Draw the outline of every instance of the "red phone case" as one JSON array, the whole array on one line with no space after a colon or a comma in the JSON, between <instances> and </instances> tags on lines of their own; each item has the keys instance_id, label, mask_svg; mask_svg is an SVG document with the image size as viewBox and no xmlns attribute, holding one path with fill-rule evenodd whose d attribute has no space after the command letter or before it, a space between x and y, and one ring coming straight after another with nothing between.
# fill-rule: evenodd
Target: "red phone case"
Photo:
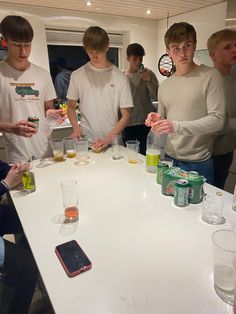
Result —
<instances>
[{"instance_id":1,"label":"red phone case","mask_svg":"<svg viewBox=\"0 0 236 314\"><path fill-rule=\"evenodd\" d=\"M89 263L89 265L84 266L80 268L73 272L69 272L71 271L67 268L67 266L64 261L63 258L57 248L64 245L64 246L71 241L67 242L60 245L59 245L55 248L55 252L61 263L65 271L68 276L69 277L73 277L92 268L92 264L88 257L87 256L77 242L75 241L78 246L79 249L82 254L88 259Z\"/></svg>"}]
</instances>

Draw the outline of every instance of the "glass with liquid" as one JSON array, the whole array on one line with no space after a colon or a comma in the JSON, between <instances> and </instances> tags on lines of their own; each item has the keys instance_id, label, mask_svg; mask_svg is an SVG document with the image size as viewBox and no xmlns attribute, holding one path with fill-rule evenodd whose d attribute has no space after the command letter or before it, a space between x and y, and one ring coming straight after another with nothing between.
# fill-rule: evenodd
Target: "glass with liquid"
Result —
<instances>
[{"instance_id":1,"label":"glass with liquid","mask_svg":"<svg viewBox=\"0 0 236 314\"><path fill-rule=\"evenodd\" d=\"M30 193L34 192L36 190L35 177L33 172L31 171L24 171L22 174L22 178L23 188L25 192Z\"/></svg>"},{"instance_id":2,"label":"glass with liquid","mask_svg":"<svg viewBox=\"0 0 236 314\"><path fill-rule=\"evenodd\" d=\"M72 179L70 180L65 180L61 182L62 196L63 200L64 212L66 222L73 222L78 221L79 216L78 203L78 185L77 180Z\"/></svg>"},{"instance_id":3,"label":"glass with liquid","mask_svg":"<svg viewBox=\"0 0 236 314\"><path fill-rule=\"evenodd\" d=\"M214 284L215 290L219 297L228 304L233 305L234 301L234 294L236 274L236 231L229 229L221 229L213 232L212 237L213 244L214 276Z\"/></svg>"},{"instance_id":4,"label":"glass with liquid","mask_svg":"<svg viewBox=\"0 0 236 314\"><path fill-rule=\"evenodd\" d=\"M69 158L74 158L76 157L76 153L75 140L74 140L70 138L66 138L64 139L66 154L68 159Z\"/></svg>"},{"instance_id":5,"label":"glass with liquid","mask_svg":"<svg viewBox=\"0 0 236 314\"><path fill-rule=\"evenodd\" d=\"M133 164L137 164L138 162L139 143L139 141L135 140L128 140L130 141L126 141L127 153L128 163Z\"/></svg>"},{"instance_id":6,"label":"glass with liquid","mask_svg":"<svg viewBox=\"0 0 236 314\"><path fill-rule=\"evenodd\" d=\"M57 139L53 139L52 141L51 139L51 144L53 152L54 160L57 161L64 161L64 145L63 140Z\"/></svg>"}]
</instances>

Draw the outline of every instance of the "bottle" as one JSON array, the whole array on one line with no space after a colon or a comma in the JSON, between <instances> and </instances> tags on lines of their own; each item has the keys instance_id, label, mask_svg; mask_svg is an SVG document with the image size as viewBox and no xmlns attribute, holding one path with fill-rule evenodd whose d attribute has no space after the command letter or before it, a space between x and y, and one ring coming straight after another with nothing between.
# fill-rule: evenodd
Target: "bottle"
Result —
<instances>
[{"instance_id":1,"label":"bottle","mask_svg":"<svg viewBox=\"0 0 236 314\"><path fill-rule=\"evenodd\" d=\"M161 136L154 133L150 129L148 136L147 135L146 162L146 171L150 173L156 173L156 169L160 159L161 153Z\"/></svg>"},{"instance_id":2,"label":"bottle","mask_svg":"<svg viewBox=\"0 0 236 314\"><path fill-rule=\"evenodd\" d=\"M234 193L232 207L233 210L236 211L236 185L235 183Z\"/></svg>"}]
</instances>

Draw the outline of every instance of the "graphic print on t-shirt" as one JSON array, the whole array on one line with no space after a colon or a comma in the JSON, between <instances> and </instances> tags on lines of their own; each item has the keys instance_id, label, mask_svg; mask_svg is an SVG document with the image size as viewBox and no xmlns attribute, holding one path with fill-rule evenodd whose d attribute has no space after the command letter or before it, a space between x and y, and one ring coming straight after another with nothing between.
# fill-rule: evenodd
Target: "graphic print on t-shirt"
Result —
<instances>
[{"instance_id":1,"label":"graphic print on t-shirt","mask_svg":"<svg viewBox=\"0 0 236 314\"><path fill-rule=\"evenodd\" d=\"M34 86L34 83L10 83L11 86L16 86L15 89L16 94L22 98L30 96L34 96L35 97L34 99L38 97L39 95L39 90L33 88L32 86Z\"/></svg>"}]
</instances>

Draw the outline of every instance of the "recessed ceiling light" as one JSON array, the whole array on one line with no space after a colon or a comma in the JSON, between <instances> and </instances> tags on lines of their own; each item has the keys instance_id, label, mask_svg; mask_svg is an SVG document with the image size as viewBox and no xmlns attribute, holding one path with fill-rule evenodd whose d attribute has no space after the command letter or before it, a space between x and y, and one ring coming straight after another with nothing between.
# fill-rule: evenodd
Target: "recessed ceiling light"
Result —
<instances>
[{"instance_id":1,"label":"recessed ceiling light","mask_svg":"<svg viewBox=\"0 0 236 314\"><path fill-rule=\"evenodd\" d=\"M93 5L92 4L92 2L90 1L86 1L86 5L89 6Z\"/></svg>"},{"instance_id":2,"label":"recessed ceiling light","mask_svg":"<svg viewBox=\"0 0 236 314\"><path fill-rule=\"evenodd\" d=\"M151 10L149 9L147 9L146 14L151 14Z\"/></svg>"}]
</instances>

